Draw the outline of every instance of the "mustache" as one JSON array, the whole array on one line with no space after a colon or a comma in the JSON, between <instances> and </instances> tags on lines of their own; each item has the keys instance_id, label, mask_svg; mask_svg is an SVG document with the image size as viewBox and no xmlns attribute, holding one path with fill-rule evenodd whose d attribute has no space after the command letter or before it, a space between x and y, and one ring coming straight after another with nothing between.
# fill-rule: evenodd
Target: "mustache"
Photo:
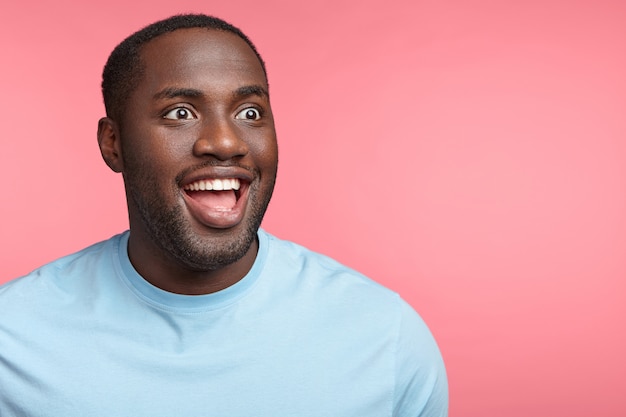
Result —
<instances>
[{"instance_id":1,"label":"mustache","mask_svg":"<svg viewBox=\"0 0 626 417\"><path fill-rule=\"evenodd\" d=\"M185 169L176 176L175 181L179 183L188 175L193 172L199 170L209 167L236 168L244 169L248 171L256 178L258 177L260 173L258 169L253 167L248 166L232 160L227 161L213 160L207 160L195 165L189 167Z\"/></svg>"}]
</instances>

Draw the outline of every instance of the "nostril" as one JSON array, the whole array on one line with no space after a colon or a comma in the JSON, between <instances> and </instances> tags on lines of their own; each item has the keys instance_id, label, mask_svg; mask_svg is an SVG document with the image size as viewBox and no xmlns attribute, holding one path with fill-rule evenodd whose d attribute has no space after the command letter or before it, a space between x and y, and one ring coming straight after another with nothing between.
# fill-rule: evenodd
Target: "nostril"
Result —
<instances>
[{"instance_id":1,"label":"nostril","mask_svg":"<svg viewBox=\"0 0 626 417\"><path fill-rule=\"evenodd\" d=\"M194 144L193 151L196 156L211 156L220 160L226 160L242 156L248 153L248 148L246 143L243 139L239 137L236 131L230 127L225 127L219 128L215 127L210 130L208 128L203 131L203 136L197 139Z\"/></svg>"}]
</instances>

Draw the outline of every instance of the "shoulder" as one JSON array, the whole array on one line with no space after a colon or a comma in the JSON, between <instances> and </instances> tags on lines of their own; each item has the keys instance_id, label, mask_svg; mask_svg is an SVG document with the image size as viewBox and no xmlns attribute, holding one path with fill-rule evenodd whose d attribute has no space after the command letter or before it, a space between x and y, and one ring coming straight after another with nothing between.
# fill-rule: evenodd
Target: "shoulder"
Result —
<instances>
[{"instance_id":1,"label":"shoulder","mask_svg":"<svg viewBox=\"0 0 626 417\"><path fill-rule=\"evenodd\" d=\"M270 249L265 270L272 275L272 291L292 285L296 290L289 292L289 298L298 300L298 305L313 305L318 315L328 317L325 328L337 330L333 333L339 339L350 337L359 339L362 351L375 346L379 356L383 352L390 353L393 382L394 416L407 416L440 417L447 416L448 395L446 371L439 349L431 332L418 313L396 293L358 272L326 256L289 241L282 240L265 233Z\"/></svg>"},{"instance_id":2,"label":"shoulder","mask_svg":"<svg viewBox=\"0 0 626 417\"><path fill-rule=\"evenodd\" d=\"M87 278L98 276L97 271L105 268L112 269L111 256L116 253L120 241L124 234L120 234L104 241L96 243L77 252L60 258L36 269L24 276L15 279L0 286L0 306L18 305L24 300L28 300L28 304L42 302L46 299L50 299L63 293L80 284L87 285Z\"/></svg>"},{"instance_id":3,"label":"shoulder","mask_svg":"<svg viewBox=\"0 0 626 417\"><path fill-rule=\"evenodd\" d=\"M344 305L352 303L366 305L371 309L379 310L388 314L399 314L399 306L401 302L397 293L390 290L359 272L327 256L290 241L280 239L260 230L262 240L267 242L269 249L264 269L264 273L274 279L281 279L274 287L283 286L288 287L290 283L319 297L318 301L329 300L340 300Z\"/></svg>"},{"instance_id":4,"label":"shoulder","mask_svg":"<svg viewBox=\"0 0 626 417\"><path fill-rule=\"evenodd\" d=\"M326 285L340 282L345 284L361 286L389 297L395 297L397 294L372 280L361 273L323 254L316 252L296 243L278 238L265 232L261 231L269 247L267 263L266 268L278 271L284 274L290 274L297 273L299 278L315 279Z\"/></svg>"}]
</instances>

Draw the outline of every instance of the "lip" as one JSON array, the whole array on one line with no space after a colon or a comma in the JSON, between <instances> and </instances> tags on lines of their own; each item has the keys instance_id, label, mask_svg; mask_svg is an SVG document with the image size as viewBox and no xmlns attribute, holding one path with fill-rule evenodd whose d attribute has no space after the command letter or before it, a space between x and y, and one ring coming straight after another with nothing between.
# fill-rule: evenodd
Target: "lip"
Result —
<instances>
[{"instance_id":1,"label":"lip","mask_svg":"<svg viewBox=\"0 0 626 417\"><path fill-rule=\"evenodd\" d=\"M179 188L188 211L192 218L205 227L216 229L225 229L237 226L243 219L247 210L249 199L249 192L251 184L255 177L250 170L239 167L227 167L213 166L196 170L184 176L179 183ZM228 179L233 178L239 179L241 187L236 193L237 197L236 203L232 208L226 209L222 207L215 209L202 204L192 197L191 193L182 188L199 180Z\"/></svg>"},{"instance_id":2,"label":"lip","mask_svg":"<svg viewBox=\"0 0 626 417\"><path fill-rule=\"evenodd\" d=\"M178 184L181 190L186 186L194 182L201 180L236 178L240 180L242 183L251 183L255 177L249 169L238 167L212 166L196 170L188 174L184 175Z\"/></svg>"}]
</instances>

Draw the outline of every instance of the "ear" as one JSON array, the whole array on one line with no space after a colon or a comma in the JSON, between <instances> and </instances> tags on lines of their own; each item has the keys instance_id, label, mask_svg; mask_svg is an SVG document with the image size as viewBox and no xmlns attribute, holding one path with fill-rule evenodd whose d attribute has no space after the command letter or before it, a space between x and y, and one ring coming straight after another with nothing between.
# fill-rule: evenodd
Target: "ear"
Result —
<instances>
[{"instance_id":1,"label":"ear","mask_svg":"<svg viewBox=\"0 0 626 417\"><path fill-rule=\"evenodd\" d=\"M99 119L97 135L99 147L103 158L106 164L115 172L123 172L123 161L121 149L121 144L118 125L115 121L107 117Z\"/></svg>"}]
</instances>

